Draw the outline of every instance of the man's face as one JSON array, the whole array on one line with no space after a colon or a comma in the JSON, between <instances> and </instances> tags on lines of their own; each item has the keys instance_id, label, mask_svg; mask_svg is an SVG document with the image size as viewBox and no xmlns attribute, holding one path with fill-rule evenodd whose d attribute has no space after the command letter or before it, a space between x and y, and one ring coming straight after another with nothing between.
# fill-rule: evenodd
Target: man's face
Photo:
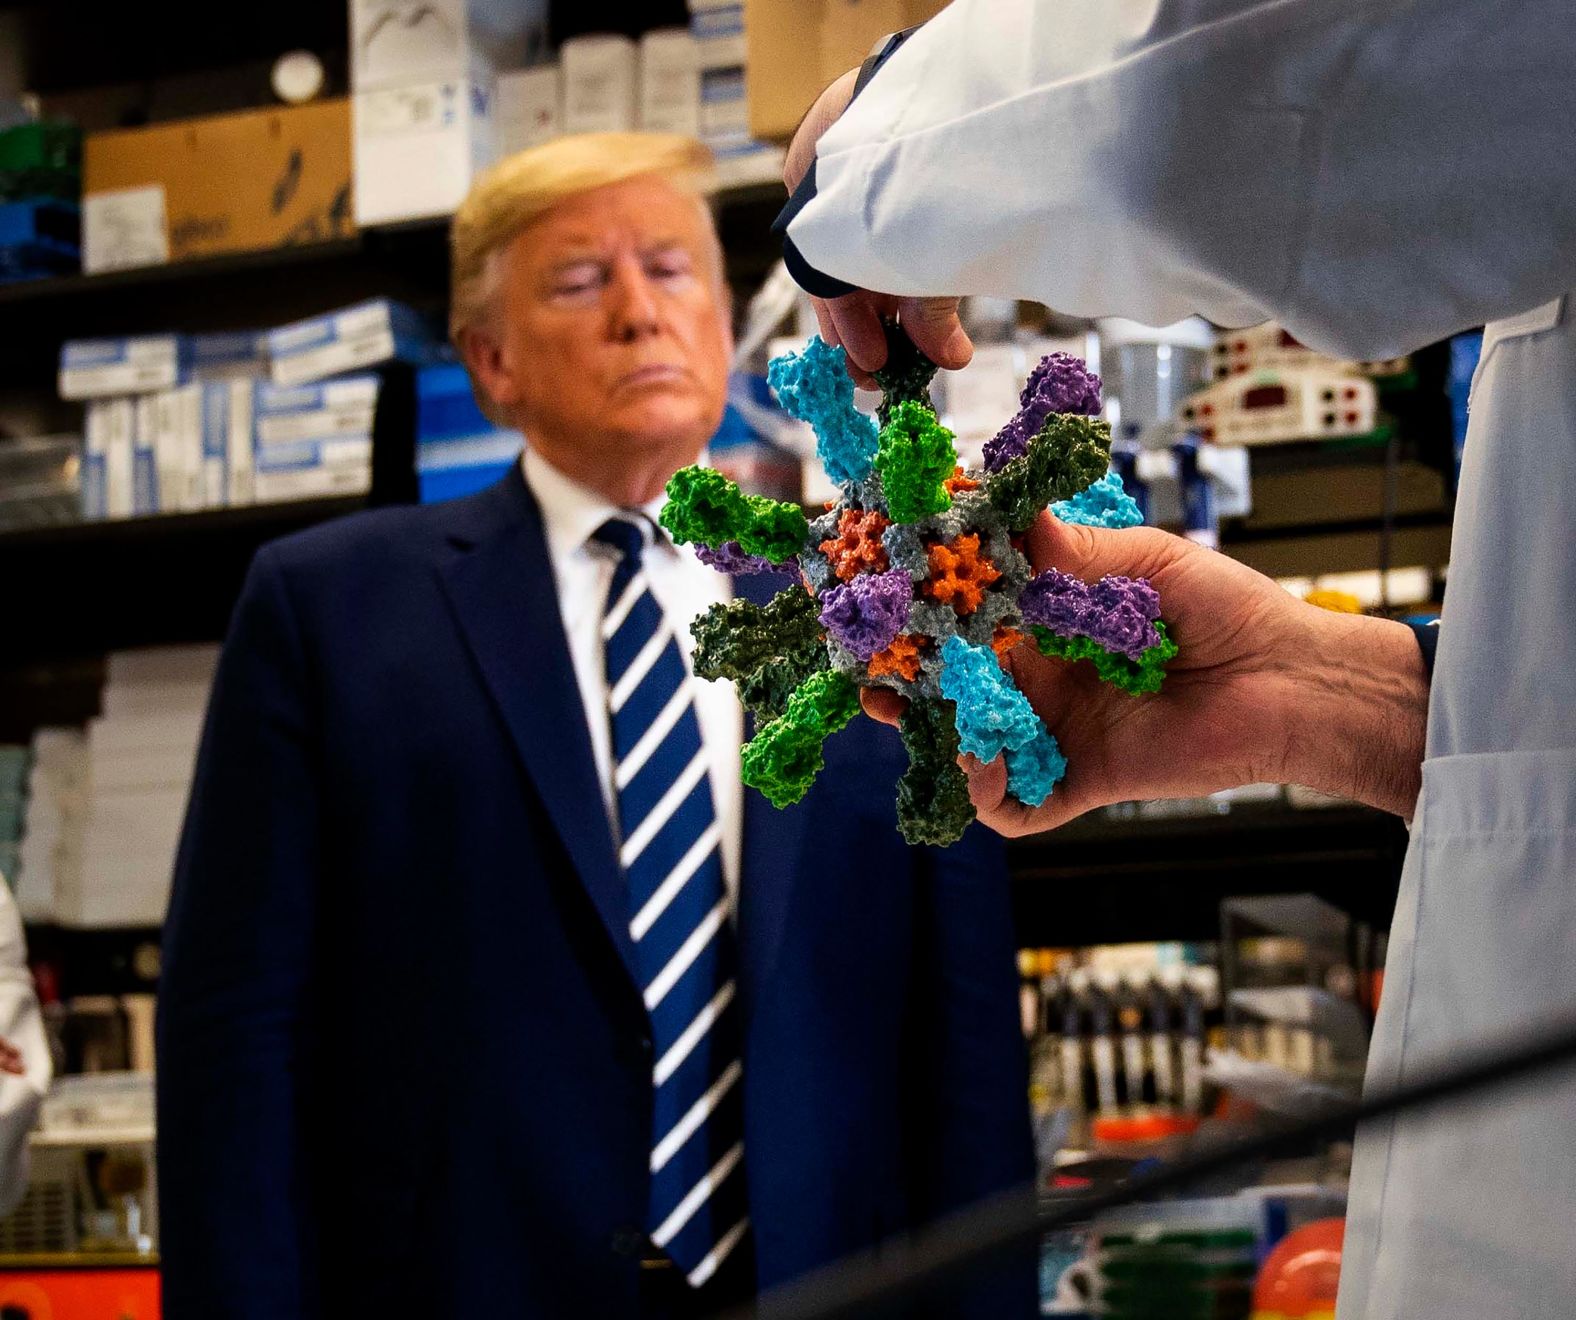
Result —
<instances>
[{"instance_id":1,"label":"man's face","mask_svg":"<svg viewBox=\"0 0 1576 1320\"><path fill-rule=\"evenodd\" d=\"M563 472L623 504L654 498L671 472L693 460L719 424L724 409L731 341L726 294L709 217L695 198L652 175L589 191L556 206L521 232L503 252L491 365L481 378L497 402L517 417L531 445Z\"/></svg>"}]
</instances>

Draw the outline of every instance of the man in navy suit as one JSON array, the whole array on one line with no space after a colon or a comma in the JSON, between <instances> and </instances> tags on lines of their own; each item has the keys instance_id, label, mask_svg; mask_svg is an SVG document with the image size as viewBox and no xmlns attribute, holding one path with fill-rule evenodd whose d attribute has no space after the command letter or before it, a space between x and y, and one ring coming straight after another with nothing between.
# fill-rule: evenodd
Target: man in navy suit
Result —
<instances>
[{"instance_id":1,"label":"man in navy suit","mask_svg":"<svg viewBox=\"0 0 1576 1320\"><path fill-rule=\"evenodd\" d=\"M779 813L738 783L743 720L731 689L690 679L688 619L734 590L764 601L783 579L721 577L672 545L653 522L667 476L700 454L723 409L730 338L719 248L699 191L706 153L685 139L606 135L561 141L508 160L479 184L455 221L453 329L486 409L530 438L523 464L492 489L452 504L368 512L259 551L234 618L212 697L167 923L159 1026L159 1167L167 1317L674 1317L706 1314L978 1199L1030 1184L1032 1166L1008 898L999 843L976 830L948 852L907 849L896 832L892 791L904 759L892 732L863 719L827 744L827 771L803 803ZM1033 1262L1019 1258L936 1303L935 1315L1034 1314Z\"/></svg>"}]
</instances>

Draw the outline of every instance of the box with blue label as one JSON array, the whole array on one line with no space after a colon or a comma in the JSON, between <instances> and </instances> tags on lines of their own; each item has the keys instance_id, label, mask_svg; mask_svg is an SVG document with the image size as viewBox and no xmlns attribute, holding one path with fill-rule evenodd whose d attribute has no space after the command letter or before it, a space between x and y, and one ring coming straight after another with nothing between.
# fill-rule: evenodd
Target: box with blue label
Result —
<instances>
[{"instance_id":1,"label":"box with blue label","mask_svg":"<svg viewBox=\"0 0 1576 1320\"><path fill-rule=\"evenodd\" d=\"M188 365L189 348L183 336L173 334L90 340L67 340L61 348L57 391L63 400L80 400L154 392L184 383Z\"/></svg>"},{"instance_id":2,"label":"box with blue label","mask_svg":"<svg viewBox=\"0 0 1576 1320\"><path fill-rule=\"evenodd\" d=\"M269 359L265 332L257 330L196 334L186 338L186 361L189 378L194 381L216 381L236 379L266 379L269 373Z\"/></svg>"},{"instance_id":3,"label":"box with blue label","mask_svg":"<svg viewBox=\"0 0 1576 1320\"><path fill-rule=\"evenodd\" d=\"M391 299L376 299L268 331L266 337L273 383L280 385L300 385L392 360L425 365L441 353L441 344L426 321L412 309Z\"/></svg>"},{"instance_id":4,"label":"box with blue label","mask_svg":"<svg viewBox=\"0 0 1576 1320\"><path fill-rule=\"evenodd\" d=\"M253 397L255 442L253 451L255 499L260 502L365 493L371 485L372 439L380 379L372 373L298 386L256 385Z\"/></svg>"},{"instance_id":5,"label":"box with blue label","mask_svg":"<svg viewBox=\"0 0 1576 1320\"><path fill-rule=\"evenodd\" d=\"M518 432L498 428L482 414L476 403L468 375L462 366L445 365L423 369L418 375L417 462L420 499L426 504L472 493L496 482L517 460L524 441Z\"/></svg>"}]
</instances>

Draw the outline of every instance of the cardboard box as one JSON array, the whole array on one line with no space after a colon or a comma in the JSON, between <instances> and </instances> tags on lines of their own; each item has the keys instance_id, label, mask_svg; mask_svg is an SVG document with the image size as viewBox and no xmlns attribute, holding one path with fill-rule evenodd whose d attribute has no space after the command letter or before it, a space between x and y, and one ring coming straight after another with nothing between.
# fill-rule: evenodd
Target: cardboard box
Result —
<instances>
[{"instance_id":1,"label":"cardboard box","mask_svg":"<svg viewBox=\"0 0 1576 1320\"><path fill-rule=\"evenodd\" d=\"M144 263L156 236L172 260L326 240L352 233L350 105L343 99L187 120L137 129L90 134L83 149L84 269L90 272ZM114 207L114 224L105 224L104 208Z\"/></svg>"},{"instance_id":2,"label":"cardboard box","mask_svg":"<svg viewBox=\"0 0 1576 1320\"><path fill-rule=\"evenodd\" d=\"M861 63L879 37L921 23L945 7L945 0L745 0L744 17L749 85L749 127L755 138L780 140L790 138L806 110L830 82Z\"/></svg>"}]
</instances>

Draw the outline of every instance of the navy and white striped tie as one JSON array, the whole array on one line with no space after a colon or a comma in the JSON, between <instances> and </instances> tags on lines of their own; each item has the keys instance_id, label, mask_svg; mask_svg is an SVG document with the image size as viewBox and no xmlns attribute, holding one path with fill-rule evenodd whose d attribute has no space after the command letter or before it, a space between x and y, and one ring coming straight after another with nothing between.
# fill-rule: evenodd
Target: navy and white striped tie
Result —
<instances>
[{"instance_id":1,"label":"navy and white striped tie","mask_svg":"<svg viewBox=\"0 0 1576 1320\"><path fill-rule=\"evenodd\" d=\"M742 1070L733 937L720 856L720 835L688 670L670 625L649 588L642 563L653 530L640 514L603 522L593 538L619 552L602 622L622 865L627 885L637 966L652 1027L654 1099L648 1234L697 1287L710 1278L748 1232L743 1156Z\"/></svg>"}]
</instances>

